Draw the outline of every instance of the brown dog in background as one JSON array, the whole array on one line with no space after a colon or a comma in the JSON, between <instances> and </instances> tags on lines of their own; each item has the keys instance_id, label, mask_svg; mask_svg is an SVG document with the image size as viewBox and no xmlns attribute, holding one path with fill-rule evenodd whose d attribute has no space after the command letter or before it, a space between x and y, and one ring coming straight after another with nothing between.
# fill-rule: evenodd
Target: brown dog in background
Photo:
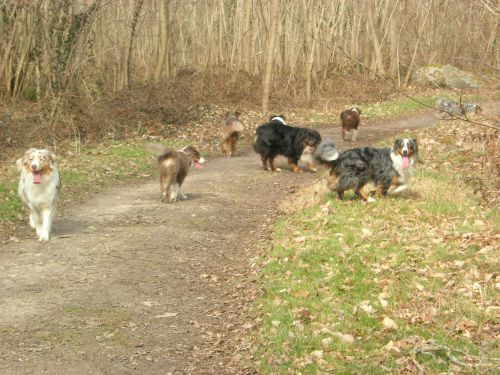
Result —
<instances>
[{"instance_id":1,"label":"brown dog in background","mask_svg":"<svg viewBox=\"0 0 500 375\"><path fill-rule=\"evenodd\" d=\"M231 113L227 112L221 122L219 130L220 150L222 155L233 157L235 154L236 148L236 144L239 140L240 134L244 129L239 119L240 113L238 112Z\"/></svg>"},{"instance_id":2,"label":"brown dog in background","mask_svg":"<svg viewBox=\"0 0 500 375\"><path fill-rule=\"evenodd\" d=\"M179 150L170 149L163 145L159 144L147 144L146 149L159 155L158 160L160 179L161 201L175 202L179 198L186 199L187 197L181 193L181 186L188 174L190 167L194 164L195 168L200 169L203 167L200 165L206 161L200 154L198 150L192 146L187 146Z\"/></svg>"},{"instance_id":3,"label":"brown dog in background","mask_svg":"<svg viewBox=\"0 0 500 375\"><path fill-rule=\"evenodd\" d=\"M341 121L342 133L342 139L346 142L346 133L349 132L351 133L351 142L355 142L358 130L358 128L360 121L360 117L361 111L358 107L353 107L353 108L342 111L340 117Z\"/></svg>"}]
</instances>

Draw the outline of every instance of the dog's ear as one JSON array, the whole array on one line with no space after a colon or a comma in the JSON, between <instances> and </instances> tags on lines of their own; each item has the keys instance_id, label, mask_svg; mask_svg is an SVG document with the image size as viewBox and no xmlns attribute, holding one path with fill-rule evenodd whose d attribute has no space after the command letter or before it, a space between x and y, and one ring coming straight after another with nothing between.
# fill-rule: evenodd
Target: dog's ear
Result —
<instances>
[{"instance_id":1,"label":"dog's ear","mask_svg":"<svg viewBox=\"0 0 500 375\"><path fill-rule=\"evenodd\" d=\"M275 117L277 116L272 115L269 117L269 121L270 121Z\"/></svg>"},{"instance_id":2,"label":"dog's ear","mask_svg":"<svg viewBox=\"0 0 500 375\"><path fill-rule=\"evenodd\" d=\"M227 119L230 115L231 114L229 111L225 113L224 118L225 119Z\"/></svg>"},{"instance_id":3,"label":"dog's ear","mask_svg":"<svg viewBox=\"0 0 500 375\"><path fill-rule=\"evenodd\" d=\"M286 119L284 115L282 114L281 114L277 117L280 117L284 120L282 121L286 121Z\"/></svg>"},{"instance_id":4,"label":"dog's ear","mask_svg":"<svg viewBox=\"0 0 500 375\"><path fill-rule=\"evenodd\" d=\"M52 152L47 150L47 155L50 161L51 167L54 162L55 164L56 159L56 155Z\"/></svg>"},{"instance_id":5,"label":"dog's ear","mask_svg":"<svg viewBox=\"0 0 500 375\"><path fill-rule=\"evenodd\" d=\"M24 164L28 163L30 156L36 149L34 148L29 148L24 154L22 159L22 163Z\"/></svg>"},{"instance_id":6,"label":"dog's ear","mask_svg":"<svg viewBox=\"0 0 500 375\"><path fill-rule=\"evenodd\" d=\"M419 152L418 151L417 139L415 138L413 138L411 139L413 147L415 152Z\"/></svg>"},{"instance_id":7,"label":"dog's ear","mask_svg":"<svg viewBox=\"0 0 500 375\"><path fill-rule=\"evenodd\" d=\"M398 138L397 138L394 143L393 146L393 150L395 150L402 147L403 141L402 139Z\"/></svg>"},{"instance_id":8,"label":"dog's ear","mask_svg":"<svg viewBox=\"0 0 500 375\"><path fill-rule=\"evenodd\" d=\"M199 157L199 153L198 150L194 147L190 145L185 147L182 150L185 154L191 157L195 157L198 155Z\"/></svg>"},{"instance_id":9,"label":"dog's ear","mask_svg":"<svg viewBox=\"0 0 500 375\"><path fill-rule=\"evenodd\" d=\"M234 116L239 119L239 118L241 114L240 112L236 111L235 113L234 111Z\"/></svg>"}]
</instances>

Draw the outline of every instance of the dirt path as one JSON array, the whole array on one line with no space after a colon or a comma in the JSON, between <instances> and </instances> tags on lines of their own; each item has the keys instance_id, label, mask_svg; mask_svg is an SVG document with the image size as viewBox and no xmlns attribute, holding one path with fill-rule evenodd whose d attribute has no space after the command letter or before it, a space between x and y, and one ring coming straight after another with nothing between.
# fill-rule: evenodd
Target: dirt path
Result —
<instances>
[{"instance_id":1,"label":"dirt path","mask_svg":"<svg viewBox=\"0 0 500 375\"><path fill-rule=\"evenodd\" d=\"M309 173L293 174L287 170L274 174L262 172L258 155L248 150L233 159L217 158L209 161L203 171L192 171L183 189L189 200L170 205L160 203L158 181L152 178L139 185L116 188L105 191L83 204L73 207L55 221L54 239L47 244L41 244L31 238L0 246L0 374L206 374L253 373L234 360L241 346L242 315L257 291L252 284L252 260L260 242L268 238L278 201L318 176ZM410 119L387 121L365 125L360 132L356 145L364 145L404 130L431 126L436 120L431 115L421 115ZM340 139L339 128L319 127L323 135ZM349 148L351 143L338 142L341 149Z\"/></svg>"}]
</instances>

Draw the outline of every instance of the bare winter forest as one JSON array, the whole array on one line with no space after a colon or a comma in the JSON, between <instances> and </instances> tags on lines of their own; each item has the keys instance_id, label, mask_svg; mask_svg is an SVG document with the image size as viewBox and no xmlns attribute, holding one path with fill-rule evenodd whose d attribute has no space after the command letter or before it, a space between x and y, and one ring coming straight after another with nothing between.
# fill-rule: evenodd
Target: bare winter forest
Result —
<instances>
[{"instance_id":1,"label":"bare winter forest","mask_svg":"<svg viewBox=\"0 0 500 375\"><path fill-rule=\"evenodd\" d=\"M36 120L55 137L75 136L99 138L107 127L93 120L97 111L106 112L118 102L130 109L153 104L163 108L170 122L179 121L179 108L209 102L237 106L282 107L285 102L303 107L316 105L321 98L344 95L358 100L363 91L357 85L366 86L379 74L388 78L397 85L408 85L416 68L431 64L449 64L477 73L489 73L498 69L500 57L497 38L499 17L491 0L409 0L74 0L5 0L0 2L0 94L4 103L27 103L38 114ZM11 139L16 134L3 134Z\"/></svg>"}]
</instances>

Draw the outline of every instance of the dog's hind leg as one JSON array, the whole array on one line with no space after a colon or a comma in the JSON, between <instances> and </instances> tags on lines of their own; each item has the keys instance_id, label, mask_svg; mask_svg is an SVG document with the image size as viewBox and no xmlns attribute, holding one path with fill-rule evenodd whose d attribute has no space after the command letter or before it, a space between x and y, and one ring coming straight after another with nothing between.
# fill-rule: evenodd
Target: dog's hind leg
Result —
<instances>
[{"instance_id":1,"label":"dog's hind leg","mask_svg":"<svg viewBox=\"0 0 500 375\"><path fill-rule=\"evenodd\" d=\"M327 178L327 187L328 187L330 191L337 191L339 183L339 177L333 174Z\"/></svg>"},{"instance_id":2,"label":"dog's hind leg","mask_svg":"<svg viewBox=\"0 0 500 375\"><path fill-rule=\"evenodd\" d=\"M269 171L268 164L268 158L270 158L266 155L267 156L262 156L261 154L261 158L263 165L263 170L265 171Z\"/></svg>"},{"instance_id":3,"label":"dog's hind leg","mask_svg":"<svg viewBox=\"0 0 500 375\"><path fill-rule=\"evenodd\" d=\"M170 202L174 202L176 201L178 196L179 196L180 191L180 187L178 183L176 182L172 184L172 189L170 195Z\"/></svg>"},{"instance_id":4,"label":"dog's hind leg","mask_svg":"<svg viewBox=\"0 0 500 375\"><path fill-rule=\"evenodd\" d=\"M170 193L172 185L173 179L172 177L166 176L162 176L160 183L161 195L161 201L165 202L170 200L171 193Z\"/></svg>"},{"instance_id":5,"label":"dog's hind leg","mask_svg":"<svg viewBox=\"0 0 500 375\"><path fill-rule=\"evenodd\" d=\"M353 129L351 135L351 142L356 142L356 139L358 131L357 129Z\"/></svg>"},{"instance_id":6,"label":"dog's hind leg","mask_svg":"<svg viewBox=\"0 0 500 375\"><path fill-rule=\"evenodd\" d=\"M275 157L272 157L270 160L270 167L272 171L276 171L277 169L276 164Z\"/></svg>"}]
</instances>

